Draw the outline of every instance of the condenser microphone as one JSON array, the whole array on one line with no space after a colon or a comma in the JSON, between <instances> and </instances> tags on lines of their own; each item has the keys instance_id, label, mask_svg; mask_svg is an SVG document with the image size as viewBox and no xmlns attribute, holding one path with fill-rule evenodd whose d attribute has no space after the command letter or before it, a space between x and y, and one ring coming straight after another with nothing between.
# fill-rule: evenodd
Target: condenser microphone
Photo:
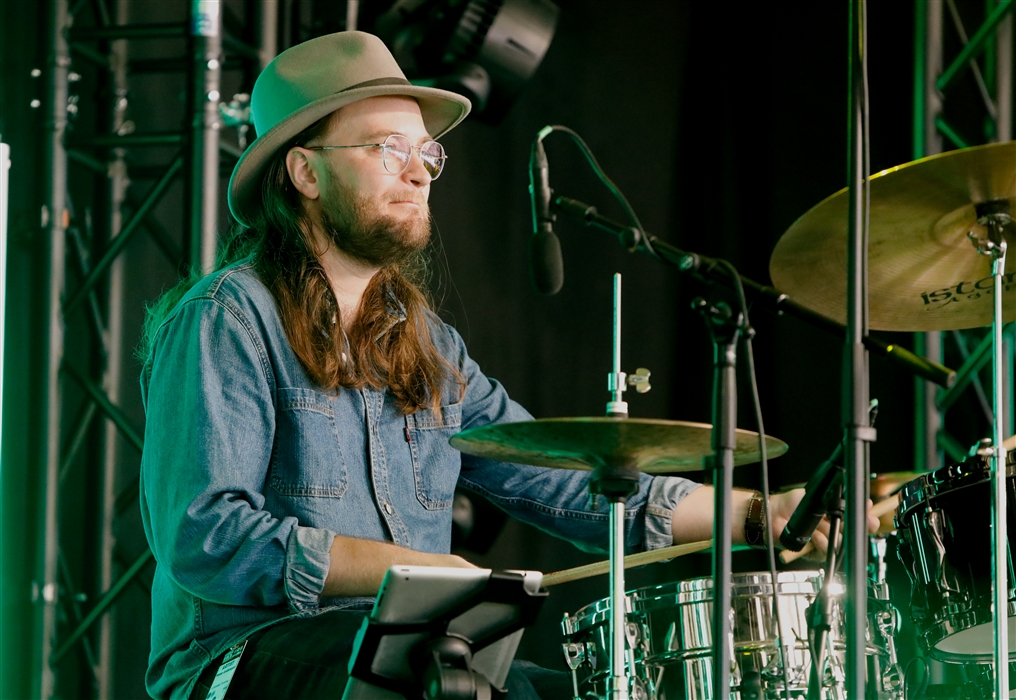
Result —
<instances>
[{"instance_id":1,"label":"condenser microphone","mask_svg":"<svg viewBox=\"0 0 1016 700\"><path fill-rule=\"evenodd\" d=\"M530 190L533 218L533 233L529 242L529 261L531 281L536 290L541 294L550 295L558 293L563 285L563 263L560 242L553 229L554 217L550 210L552 192L549 183L549 167L542 141L538 139L533 146L533 157L530 164Z\"/></svg>"},{"instance_id":2,"label":"condenser microphone","mask_svg":"<svg viewBox=\"0 0 1016 700\"><path fill-rule=\"evenodd\" d=\"M821 465L808 482L805 488L805 494L793 513L780 536L780 542L786 549L798 552L811 540L812 535L827 512L826 496L838 479L842 479L843 467L839 464L842 455L843 443L841 442L828 460Z\"/></svg>"}]
</instances>

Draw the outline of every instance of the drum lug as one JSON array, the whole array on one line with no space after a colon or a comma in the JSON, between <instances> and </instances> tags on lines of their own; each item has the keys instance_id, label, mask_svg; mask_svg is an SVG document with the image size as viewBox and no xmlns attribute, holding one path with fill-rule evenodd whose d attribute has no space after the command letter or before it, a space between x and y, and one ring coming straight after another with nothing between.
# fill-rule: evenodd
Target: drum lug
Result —
<instances>
[{"instance_id":1,"label":"drum lug","mask_svg":"<svg viewBox=\"0 0 1016 700\"><path fill-rule=\"evenodd\" d=\"M882 676L882 690L893 698L902 697L904 690L904 678L902 670L898 664L891 664L886 669Z\"/></svg>"}]
</instances>

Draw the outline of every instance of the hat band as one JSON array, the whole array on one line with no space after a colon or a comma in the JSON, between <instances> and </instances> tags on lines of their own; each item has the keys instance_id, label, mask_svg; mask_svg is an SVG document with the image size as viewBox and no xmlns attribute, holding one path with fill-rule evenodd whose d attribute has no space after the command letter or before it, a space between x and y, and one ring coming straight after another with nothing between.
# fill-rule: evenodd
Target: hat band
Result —
<instances>
[{"instance_id":1,"label":"hat band","mask_svg":"<svg viewBox=\"0 0 1016 700\"><path fill-rule=\"evenodd\" d=\"M360 88L380 86L390 85L409 86L411 85L410 81L400 78L379 78L358 83L343 89L335 94L340 94L352 90Z\"/></svg>"}]
</instances>

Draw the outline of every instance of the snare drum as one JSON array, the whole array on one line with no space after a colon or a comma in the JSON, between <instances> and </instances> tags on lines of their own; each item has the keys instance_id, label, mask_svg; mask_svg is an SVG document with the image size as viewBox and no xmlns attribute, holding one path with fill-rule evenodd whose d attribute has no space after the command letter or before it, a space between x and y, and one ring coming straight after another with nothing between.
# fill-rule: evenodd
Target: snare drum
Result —
<instances>
[{"instance_id":1,"label":"snare drum","mask_svg":"<svg viewBox=\"0 0 1016 700\"><path fill-rule=\"evenodd\" d=\"M626 659L632 680L631 698L641 700L711 700L722 697L712 685L712 579L699 578L631 591L626 597ZM766 698L784 698L782 665L773 632L771 575L765 572L733 574L731 595L732 699L750 697L752 688ZM609 669L609 599L605 599L589 605L563 620L565 656L586 698L602 698ZM791 571L778 573L778 596L792 698L806 698L811 664L808 644L807 609L819 591L822 579L819 571ZM884 586L869 591L869 638L868 649L870 686L868 697L902 699L902 676L897 665L893 641L899 616L886 598ZM825 699L845 698L843 654L844 642L841 606L842 586L834 583L832 629L828 638L834 652L828 659Z\"/></svg>"},{"instance_id":2,"label":"snare drum","mask_svg":"<svg viewBox=\"0 0 1016 700\"><path fill-rule=\"evenodd\" d=\"M975 457L960 464L944 467L917 478L904 486L896 518L899 539L898 556L905 566L912 582L911 611L922 644L932 657L942 661L959 663L990 662L993 656L990 537L990 466L985 458ZM1016 466L1011 452L1006 475L1008 539L1016 543ZM1013 589L1013 563L1010 544L1007 560L1009 573L1008 620L1011 659L1016 657L1016 599Z\"/></svg>"}]
</instances>

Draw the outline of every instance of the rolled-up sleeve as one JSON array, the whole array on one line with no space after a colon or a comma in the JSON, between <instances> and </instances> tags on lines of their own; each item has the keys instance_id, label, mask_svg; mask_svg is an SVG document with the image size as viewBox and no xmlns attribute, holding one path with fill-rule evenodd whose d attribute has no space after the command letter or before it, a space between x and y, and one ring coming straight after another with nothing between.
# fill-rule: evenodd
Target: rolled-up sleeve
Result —
<instances>
[{"instance_id":1,"label":"rolled-up sleeve","mask_svg":"<svg viewBox=\"0 0 1016 700\"><path fill-rule=\"evenodd\" d=\"M569 541L582 550L602 552L608 540L609 506L605 498L591 498L589 491L590 472L547 468L500 462L463 454L459 485L484 497L516 518ZM641 474L637 491L626 503L625 549L630 552L661 548L672 544L671 517L676 505L700 484L680 477L657 477ZM454 329L446 326L447 356L454 357L466 384L463 400L463 429L485 425L532 420L532 416L509 397L501 384L485 376L466 352L464 344Z\"/></svg>"},{"instance_id":2,"label":"rolled-up sleeve","mask_svg":"<svg viewBox=\"0 0 1016 700\"><path fill-rule=\"evenodd\" d=\"M316 607L329 567L329 550L335 534L327 530L302 526L292 517L277 518L264 509L263 490L271 459L275 429L274 381L265 349L256 338L249 319L227 302L200 297L184 301L158 332L143 384L147 417L141 473L141 508L146 535L157 561L175 583L196 597L224 605L287 606L296 612Z\"/></svg>"},{"instance_id":3,"label":"rolled-up sleeve","mask_svg":"<svg viewBox=\"0 0 1016 700\"><path fill-rule=\"evenodd\" d=\"M645 524L644 549L651 550L667 547L673 545L672 515L675 508L681 501L701 484L684 478L661 476L657 476L653 480L649 490L645 511Z\"/></svg>"}]
</instances>

